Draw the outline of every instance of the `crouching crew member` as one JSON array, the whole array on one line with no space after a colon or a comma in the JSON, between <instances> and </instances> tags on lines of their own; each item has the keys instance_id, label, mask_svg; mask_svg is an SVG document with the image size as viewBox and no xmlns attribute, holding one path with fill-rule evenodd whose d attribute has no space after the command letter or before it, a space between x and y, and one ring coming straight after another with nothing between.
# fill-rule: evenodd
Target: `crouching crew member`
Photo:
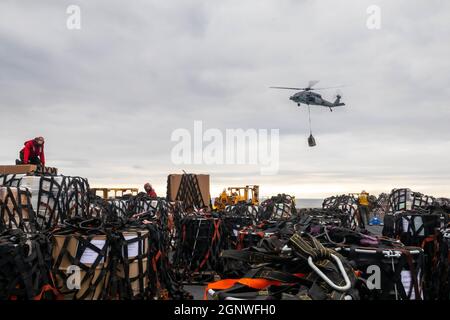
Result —
<instances>
[{"instance_id":1,"label":"crouching crew member","mask_svg":"<svg viewBox=\"0 0 450 320\"><path fill-rule=\"evenodd\" d=\"M149 197L153 198L157 198L157 195L155 191L150 183L146 183L144 186L145 191Z\"/></svg>"},{"instance_id":2,"label":"crouching crew member","mask_svg":"<svg viewBox=\"0 0 450 320\"><path fill-rule=\"evenodd\" d=\"M16 164L31 164L41 166L45 166L44 143L45 142L43 137L37 137L32 140L26 141L23 148L20 152L20 160L16 160Z\"/></svg>"}]
</instances>

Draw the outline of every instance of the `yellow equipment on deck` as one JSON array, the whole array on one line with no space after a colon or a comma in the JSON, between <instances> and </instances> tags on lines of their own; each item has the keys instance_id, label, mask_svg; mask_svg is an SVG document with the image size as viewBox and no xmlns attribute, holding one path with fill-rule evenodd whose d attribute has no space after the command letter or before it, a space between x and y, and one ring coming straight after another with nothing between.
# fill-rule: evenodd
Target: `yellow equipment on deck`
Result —
<instances>
[{"instance_id":1,"label":"yellow equipment on deck","mask_svg":"<svg viewBox=\"0 0 450 320\"><path fill-rule=\"evenodd\" d=\"M248 185L244 187L228 187L228 194L225 188L220 195L220 196L215 199L213 208L217 210L224 210L227 205L234 205L240 202L247 202L253 205L259 205L259 185Z\"/></svg>"}]
</instances>

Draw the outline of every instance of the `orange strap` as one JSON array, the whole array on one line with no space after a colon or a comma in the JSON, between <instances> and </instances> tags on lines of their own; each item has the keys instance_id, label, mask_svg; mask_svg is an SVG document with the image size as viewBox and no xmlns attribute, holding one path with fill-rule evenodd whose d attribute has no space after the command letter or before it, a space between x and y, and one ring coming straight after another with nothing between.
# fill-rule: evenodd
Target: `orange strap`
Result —
<instances>
[{"instance_id":1,"label":"orange strap","mask_svg":"<svg viewBox=\"0 0 450 320\"><path fill-rule=\"evenodd\" d=\"M435 239L436 238L432 235L427 237L426 237L423 241L421 245L422 249L424 249L425 245L429 242L433 242Z\"/></svg>"},{"instance_id":2,"label":"orange strap","mask_svg":"<svg viewBox=\"0 0 450 320\"><path fill-rule=\"evenodd\" d=\"M204 293L204 300L207 300L207 293L209 289L217 290L221 290L228 289L235 285L237 283L242 284L249 287L254 289L261 290L266 288L271 285L278 286L284 284L283 282L274 280L270 280L261 278L243 278L239 279L225 279L210 283L206 286ZM303 274L293 274L300 278L306 276Z\"/></svg>"},{"instance_id":3,"label":"orange strap","mask_svg":"<svg viewBox=\"0 0 450 320\"><path fill-rule=\"evenodd\" d=\"M214 227L214 231L213 236L211 242L211 246L213 245L216 239L220 239L220 231L219 233L220 220L215 221L214 219L213 221ZM205 256L199 266L195 271L196 272L198 272L205 264L208 260L211 252L211 247L210 247L207 252Z\"/></svg>"},{"instance_id":4,"label":"orange strap","mask_svg":"<svg viewBox=\"0 0 450 320\"><path fill-rule=\"evenodd\" d=\"M48 284L43 286L41 291L38 295L33 298L33 300L42 300L42 296L43 296L45 292L51 291L54 295L56 298L56 300L63 300L64 298L62 294L55 288L52 286Z\"/></svg>"}]
</instances>

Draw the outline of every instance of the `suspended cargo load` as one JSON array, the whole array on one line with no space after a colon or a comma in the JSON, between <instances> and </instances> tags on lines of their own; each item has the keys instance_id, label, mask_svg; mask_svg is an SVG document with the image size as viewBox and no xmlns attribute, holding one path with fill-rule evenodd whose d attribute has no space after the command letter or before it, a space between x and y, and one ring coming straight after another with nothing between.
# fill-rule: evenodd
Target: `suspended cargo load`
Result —
<instances>
[{"instance_id":1,"label":"suspended cargo load","mask_svg":"<svg viewBox=\"0 0 450 320\"><path fill-rule=\"evenodd\" d=\"M310 136L308 138L308 143L309 147L312 147L316 146L316 142L315 139L311 133Z\"/></svg>"}]
</instances>

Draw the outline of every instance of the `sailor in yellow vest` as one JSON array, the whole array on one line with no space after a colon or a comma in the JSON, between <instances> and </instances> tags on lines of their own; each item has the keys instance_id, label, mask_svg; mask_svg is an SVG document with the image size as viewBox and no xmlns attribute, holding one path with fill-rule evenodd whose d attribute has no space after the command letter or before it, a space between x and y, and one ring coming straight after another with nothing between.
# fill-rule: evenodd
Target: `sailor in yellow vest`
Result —
<instances>
[{"instance_id":1,"label":"sailor in yellow vest","mask_svg":"<svg viewBox=\"0 0 450 320\"><path fill-rule=\"evenodd\" d=\"M364 189L360 194L358 199L359 205L360 217L363 224L362 228L364 228L368 225L370 217L368 216L370 215L369 210L369 195Z\"/></svg>"}]
</instances>

